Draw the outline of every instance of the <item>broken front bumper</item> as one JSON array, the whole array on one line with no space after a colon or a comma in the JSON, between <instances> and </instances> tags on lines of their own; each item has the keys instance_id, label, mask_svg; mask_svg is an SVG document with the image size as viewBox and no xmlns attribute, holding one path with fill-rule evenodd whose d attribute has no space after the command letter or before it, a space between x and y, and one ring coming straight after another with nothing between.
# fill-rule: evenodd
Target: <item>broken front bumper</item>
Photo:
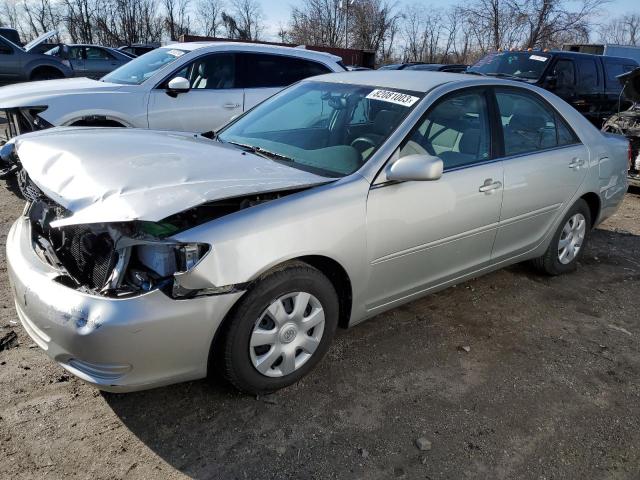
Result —
<instances>
[{"instance_id":1,"label":"broken front bumper","mask_svg":"<svg viewBox=\"0 0 640 480\"><path fill-rule=\"evenodd\" d=\"M32 248L30 226L27 218L21 217L14 224L9 232L6 245L8 270L19 318L27 333L50 357L79 378L107 391L133 391L200 378L206 376L210 348L215 332L227 313L243 292L181 300L173 300L158 290L134 297L116 299L87 294L61 284L55 280L61 273L39 258Z\"/></svg>"}]
</instances>

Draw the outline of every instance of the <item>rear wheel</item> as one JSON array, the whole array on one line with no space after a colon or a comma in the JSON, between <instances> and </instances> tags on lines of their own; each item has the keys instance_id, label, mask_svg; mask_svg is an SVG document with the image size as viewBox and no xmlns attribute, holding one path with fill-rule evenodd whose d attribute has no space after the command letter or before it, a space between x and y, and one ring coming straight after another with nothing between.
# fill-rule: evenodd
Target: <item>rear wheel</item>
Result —
<instances>
[{"instance_id":1,"label":"rear wheel","mask_svg":"<svg viewBox=\"0 0 640 480\"><path fill-rule=\"evenodd\" d=\"M577 264L584 252L584 248L589 236L591 225L591 214L588 204L581 198L573 206L565 216L554 235L552 240L545 254L532 262L539 270L550 275L558 275L573 271L577 268Z\"/></svg>"},{"instance_id":2,"label":"rear wheel","mask_svg":"<svg viewBox=\"0 0 640 480\"><path fill-rule=\"evenodd\" d=\"M263 277L242 299L232 315L222 341L218 344L219 364L225 377L237 388L250 394L262 394L271 392L295 383L309 372L321 359L328 349L338 322L338 298L332 283L318 270L305 264L292 264Z\"/></svg>"}]
</instances>

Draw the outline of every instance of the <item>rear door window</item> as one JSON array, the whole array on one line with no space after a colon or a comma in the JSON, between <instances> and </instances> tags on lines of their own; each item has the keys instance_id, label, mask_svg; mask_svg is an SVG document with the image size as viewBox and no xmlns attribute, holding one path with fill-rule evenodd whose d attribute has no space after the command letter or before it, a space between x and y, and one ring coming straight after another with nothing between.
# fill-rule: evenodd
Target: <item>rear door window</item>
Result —
<instances>
[{"instance_id":1,"label":"rear door window","mask_svg":"<svg viewBox=\"0 0 640 480\"><path fill-rule=\"evenodd\" d=\"M506 156L520 155L577 143L578 139L554 109L532 94L522 91L497 89L496 96L502 125L505 153Z\"/></svg>"},{"instance_id":2,"label":"rear door window","mask_svg":"<svg viewBox=\"0 0 640 480\"><path fill-rule=\"evenodd\" d=\"M259 54L247 54L241 54L244 60L245 72L244 88L268 88L285 87L305 78L332 72L329 68L317 62L291 57L281 55Z\"/></svg>"},{"instance_id":3,"label":"rear door window","mask_svg":"<svg viewBox=\"0 0 640 480\"><path fill-rule=\"evenodd\" d=\"M598 90L599 83L599 77L596 62L592 59L578 59L577 62L578 72L577 83L579 90L586 93L590 93Z\"/></svg>"},{"instance_id":4,"label":"rear door window","mask_svg":"<svg viewBox=\"0 0 640 480\"><path fill-rule=\"evenodd\" d=\"M626 65L624 61L612 60L607 59L605 62L605 67L607 82L609 86L620 86L617 77L621 75L634 69L635 68L633 65L627 64Z\"/></svg>"}]
</instances>

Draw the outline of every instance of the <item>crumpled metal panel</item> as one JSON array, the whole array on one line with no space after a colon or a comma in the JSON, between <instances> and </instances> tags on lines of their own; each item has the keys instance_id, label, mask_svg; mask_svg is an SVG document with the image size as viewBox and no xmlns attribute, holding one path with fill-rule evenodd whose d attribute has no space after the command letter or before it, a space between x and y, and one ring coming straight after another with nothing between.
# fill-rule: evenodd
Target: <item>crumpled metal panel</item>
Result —
<instances>
[{"instance_id":1,"label":"crumpled metal panel","mask_svg":"<svg viewBox=\"0 0 640 480\"><path fill-rule=\"evenodd\" d=\"M78 224L113 222L137 220L158 221L168 216L207 202L254 193L263 193L326 183L329 179L282 164L194 134L161 132L147 130L96 128L55 128L18 137L15 141L18 157L34 183L50 198L73 213L70 217L52 222L53 227Z\"/></svg>"}]
</instances>

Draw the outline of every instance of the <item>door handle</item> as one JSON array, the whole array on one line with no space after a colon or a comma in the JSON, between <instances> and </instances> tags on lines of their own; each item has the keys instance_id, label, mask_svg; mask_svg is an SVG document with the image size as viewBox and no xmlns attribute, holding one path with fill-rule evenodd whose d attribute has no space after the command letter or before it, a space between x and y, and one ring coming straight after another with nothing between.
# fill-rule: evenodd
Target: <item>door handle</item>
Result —
<instances>
[{"instance_id":1,"label":"door handle","mask_svg":"<svg viewBox=\"0 0 640 480\"><path fill-rule=\"evenodd\" d=\"M479 187L479 192L490 194L494 191L502 187L502 183L499 181L495 181L494 183L493 179L486 179L483 185Z\"/></svg>"},{"instance_id":2,"label":"door handle","mask_svg":"<svg viewBox=\"0 0 640 480\"><path fill-rule=\"evenodd\" d=\"M576 169L578 169L584 165L584 160L581 159L576 157L577 158L573 158L569 165L569 168Z\"/></svg>"},{"instance_id":3,"label":"door handle","mask_svg":"<svg viewBox=\"0 0 640 480\"><path fill-rule=\"evenodd\" d=\"M223 105L224 108L229 109L239 108L241 106L237 103L227 103Z\"/></svg>"}]
</instances>

